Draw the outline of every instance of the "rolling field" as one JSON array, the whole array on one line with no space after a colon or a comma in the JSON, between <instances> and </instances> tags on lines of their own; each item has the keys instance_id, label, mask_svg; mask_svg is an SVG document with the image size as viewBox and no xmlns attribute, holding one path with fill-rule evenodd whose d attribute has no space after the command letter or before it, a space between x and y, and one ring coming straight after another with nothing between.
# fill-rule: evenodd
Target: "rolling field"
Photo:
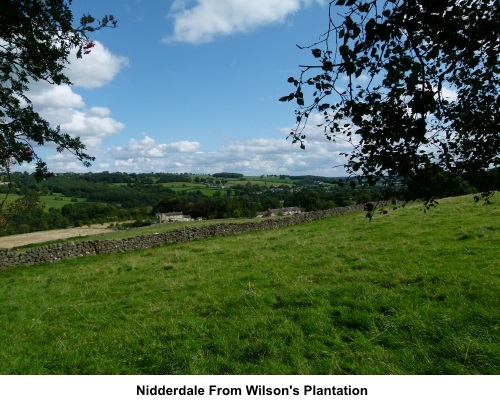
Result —
<instances>
[{"instance_id":1,"label":"rolling field","mask_svg":"<svg viewBox=\"0 0 500 405\"><path fill-rule=\"evenodd\" d=\"M474 204L471 196L442 200L437 208L423 215L419 206L408 206L367 222L362 213L330 218L293 227L197 241L126 253L83 258L47 265L14 268L0 272L0 373L5 374L500 374L500 256L500 198L495 194L492 205Z\"/></svg>"},{"instance_id":2,"label":"rolling field","mask_svg":"<svg viewBox=\"0 0 500 405\"><path fill-rule=\"evenodd\" d=\"M55 193L51 195L44 195L40 196L40 200L44 205L44 210L47 211L51 208L61 209L64 205L71 204L75 202L84 202L87 200L83 198L74 198L68 197L58 193ZM21 195L15 194L10 194L7 198L6 203L7 205L19 199L23 197ZM0 193L0 199L5 199L5 194Z\"/></svg>"}]
</instances>

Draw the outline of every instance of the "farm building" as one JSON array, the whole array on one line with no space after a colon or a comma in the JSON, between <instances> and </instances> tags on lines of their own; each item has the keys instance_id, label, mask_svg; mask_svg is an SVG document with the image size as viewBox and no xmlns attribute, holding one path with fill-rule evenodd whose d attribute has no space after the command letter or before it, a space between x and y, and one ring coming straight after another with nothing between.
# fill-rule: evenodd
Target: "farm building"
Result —
<instances>
[{"instance_id":1,"label":"farm building","mask_svg":"<svg viewBox=\"0 0 500 405\"><path fill-rule=\"evenodd\" d=\"M181 212L170 212L168 213L157 213L155 218L155 222L157 223L178 222L187 222L195 220L189 215L185 215Z\"/></svg>"},{"instance_id":2,"label":"farm building","mask_svg":"<svg viewBox=\"0 0 500 405\"><path fill-rule=\"evenodd\" d=\"M267 211L259 212L257 213L257 217L271 217L276 216L293 215L301 213L302 211L300 207L282 207L284 208L276 209L268 209Z\"/></svg>"},{"instance_id":3,"label":"farm building","mask_svg":"<svg viewBox=\"0 0 500 405\"><path fill-rule=\"evenodd\" d=\"M283 208L282 209L282 215L293 215L301 213L302 211L300 207L285 207Z\"/></svg>"}]
</instances>

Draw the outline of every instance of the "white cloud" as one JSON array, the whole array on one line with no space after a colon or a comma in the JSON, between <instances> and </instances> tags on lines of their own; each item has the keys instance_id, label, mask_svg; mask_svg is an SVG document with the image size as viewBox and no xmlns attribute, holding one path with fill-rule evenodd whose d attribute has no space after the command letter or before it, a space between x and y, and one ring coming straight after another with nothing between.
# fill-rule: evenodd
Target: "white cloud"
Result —
<instances>
[{"instance_id":1,"label":"white cloud","mask_svg":"<svg viewBox=\"0 0 500 405\"><path fill-rule=\"evenodd\" d=\"M137 172L171 172L212 173L224 171L233 171L251 175L272 174L306 174L330 176L340 176L345 174L341 165L345 159L339 153L346 150L351 146L342 142L334 143L328 141L319 132L315 124L320 119L313 116L312 123L307 127L317 132L309 140L305 151L300 149L298 145L292 145L290 140L285 139L290 128L277 130L280 134L278 138L268 138L262 137L246 139L229 139L221 147L214 151L206 151L200 143L191 141L182 141L165 144L158 143L152 136L143 134L141 139L132 139L124 146L119 146L108 149L105 157L97 159L96 164L106 164L118 171Z\"/></svg>"},{"instance_id":2,"label":"white cloud","mask_svg":"<svg viewBox=\"0 0 500 405\"><path fill-rule=\"evenodd\" d=\"M141 140L131 139L126 147L121 146L110 148L109 151L110 155L119 159L132 159L136 157L149 158L163 158L170 154L181 153L189 153L196 152L201 145L197 142L189 141L182 141L165 144L159 144L152 138L146 134L143 134Z\"/></svg>"},{"instance_id":3,"label":"white cloud","mask_svg":"<svg viewBox=\"0 0 500 405\"><path fill-rule=\"evenodd\" d=\"M103 139L108 136L118 132L124 129L125 125L111 117L109 108L105 107L92 107L88 109L83 108L79 109L70 107L66 107L62 105L51 106L51 103L45 104L33 102L34 108L41 116L54 126L59 125L62 131L67 133L73 137L79 136L86 146L96 146L100 145Z\"/></svg>"},{"instance_id":4,"label":"white cloud","mask_svg":"<svg viewBox=\"0 0 500 405\"><path fill-rule=\"evenodd\" d=\"M90 114L96 117L105 117L109 116L111 112L109 108L107 107L101 107L93 106L95 107L91 107L89 111Z\"/></svg>"},{"instance_id":5,"label":"white cloud","mask_svg":"<svg viewBox=\"0 0 500 405\"><path fill-rule=\"evenodd\" d=\"M80 60L76 56L76 52L72 52L68 59L70 63L65 72L73 84L85 88L98 88L102 87L112 80L128 63L127 58L113 54L98 41L94 41L95 45L89 54L85 55Z\"/></svg>"},{"instance_id":6,"label":"white cloud","mask_svg":"<svg viewBox=\"0 0 500 405\"><path fill-rule=\"evenodd\" d=\"M45 159L48 163L49 168L52 172L61 173L73 172L78 173L91 171L98 172L113 170L116 168L108 162L104 162L98 155L98 149L95 154L91 149L88 154L96 156L97 161L93 162L90 168L85 167L81 162L76 159L74 155L66 151L65 152L49 155ZM34 170L34 165L32 165L31 170Z\"/></svg>"},{"instance_id":7,"label":"white cloud","mask_svg":"<svg viewBox=\"0 0 500 405\"><path fill-rule=\"evenodd\" d=\"M283 144L283 139L276 139L254 138L255 139L243 140L232 140L228 141L228 144L223 146L221 150L223 153L232 154L249 154L247 155L263 154L270 155L268 154L280 153L282 152Z\"/></svg>"},{"instance_id":8,"label":"white cloud","mask_svg":"<svg viewBox=\"0 0 500 405\"><path fill-rule=\"evenodd\" d=\"M59 123L61 130L75 136L80 136L83 142L87 146L96 146L100 145L103 139L108 136L122 130L126 126L110 117L109 116L109 109L102 107L93 107L87 111L81 111L70 109L58 111L59 119ZM107 115L104 115L107 109Z\"/></svg>"},{"instance_id":9,"label":"white cloud","mask_svg":"<svg viewBox=\"0 0 500 405\"><path fill-rule=\"evenodd\" d=\"M178 141L180 142L175 142L167 145L171 152L182 152L180 153L194 152L198 150L200 146L201 145L197 142L185 141Z\"/></svg>"},{"instance_id":10,"label":"white cloud","mask_svg":"<svg viewBox=\"0 0 500 405\"><path fill-rule=\"evenodd\" d=\"M302 5L308 5L314 2L325 3L321 0L255 0L251 1L233 0L196 0L194 6L191 1L181 0L176 0L171 7L170 15L174 20L174 30L171 36L164 38L164 42L176 42L203 43L213 41L214 37L218 36L250 31L261 26L277 23L283 23L288 16L298 11Z\"/></svg>"},{"instance_id":11,"label":"white cloud","mask_svg":"<svg viewBox=\"0 0 500 405\"><path fill-rule=\"evenodd\" d=\"M43 108L80 108L85 106L85 105L81 96L74 93L68 85L63 85L57 86L39 82L35 86L31 86L31 90L28 93L28 97L35 106L43 106Z\"/></svg>"},{"instance_id":12,"label":"white cloud","mask_svg":"<svg viewBox=\"0 0 500 405\"><path fill-rule=\"evenodd\" d=\"M98 106L87 107L81 95L75 93L73 88L67 85L52 85L46 82L40 81L38 82L30 83L30 90L26 95L32 102L35 110L55 127L59 125L62 131L74 137L78 136L86 146L91 148L99 146L105 137L121 131L126 125L111 118L111 112L108 107ZM90 54L85 55L83 59L77 59L74 54L70 55L71 64L65 74L69 76L70 80L81 87L90 88L102 87L116 76L119 71L126 65L126 59L120 56L114 55L99 42L95 42L95 46Z\"/></svg>"}]
</instances>

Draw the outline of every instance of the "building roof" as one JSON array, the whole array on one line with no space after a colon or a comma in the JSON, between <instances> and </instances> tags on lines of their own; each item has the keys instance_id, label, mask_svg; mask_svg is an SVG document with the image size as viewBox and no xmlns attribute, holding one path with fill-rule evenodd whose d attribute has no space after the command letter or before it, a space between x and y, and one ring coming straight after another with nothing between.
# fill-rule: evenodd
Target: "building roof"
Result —
<instances>
[{"instance_id":1,"label":"building roof","mask_svg":"<svg viewBox=\"0 0 500 405\"><path fill-rule=\"evenodd\" d=\"M285 207L281 210L283 210L283 212L300 211L301 211L301 208L299 207Z\"/></svg>"}]
</instances>

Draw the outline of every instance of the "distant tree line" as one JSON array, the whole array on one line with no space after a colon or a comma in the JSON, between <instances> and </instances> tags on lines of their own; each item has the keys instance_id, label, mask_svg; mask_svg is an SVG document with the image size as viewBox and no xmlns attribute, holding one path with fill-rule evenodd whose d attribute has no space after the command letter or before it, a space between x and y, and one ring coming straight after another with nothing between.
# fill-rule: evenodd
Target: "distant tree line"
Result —
<instances>
[{"instance_id":1,"label":"distant tree line","mask_svg":"<svg viewBox=\"0 0 500 405\"><path fill-rule=\"evenodd\" d=\"M376 188L369 190L353 190L349 188L342 188L328 189L320 186L302 187L298 189L292 189L288 187L267 188L254 184L247 183L246 185L238 185L229 190L225 194L219 191L212 196L207 196L200 192L184 193L166 196L153 209L154 213L165 212L182 212L193 217L199 217L212 219L225 218L255 217L258 212L289 206L299 206L305 211L323 210L339 206L344 206L371 201L378 198L379 194Z\"/></svg>"},{"instance_id":2,"label":"distant tree line","mask_svg":"<svg viewBox=\"0 0 500 405\"><path fill-rule=\"evenodd\" d=\"M221 173L216 173L212 174L213 177L222 178L232 178L232 179L236 178L240 178L244 177L244 175L239 173L225 172L219 172Z\"/></svg>"}]
</instances>

